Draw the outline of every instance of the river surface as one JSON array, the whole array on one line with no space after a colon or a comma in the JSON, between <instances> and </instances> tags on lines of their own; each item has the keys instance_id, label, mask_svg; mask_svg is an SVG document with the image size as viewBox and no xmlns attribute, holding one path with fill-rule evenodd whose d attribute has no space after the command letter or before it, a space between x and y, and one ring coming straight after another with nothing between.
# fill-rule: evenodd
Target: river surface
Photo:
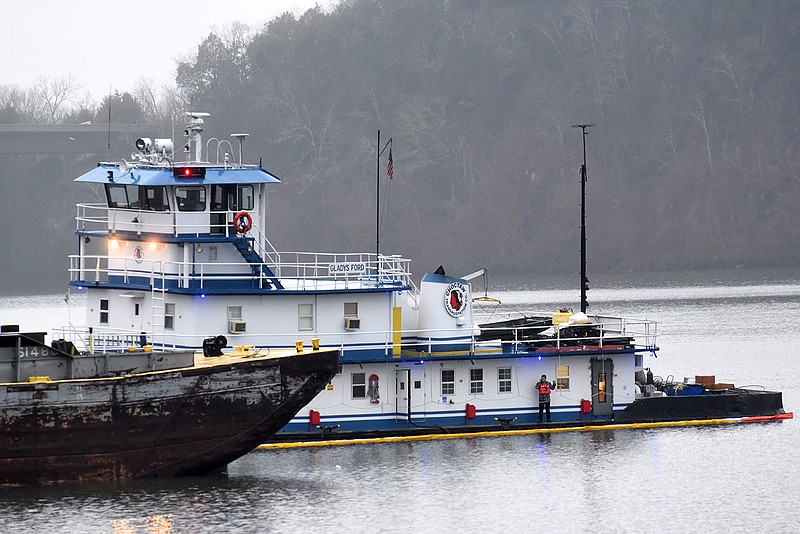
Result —
<instances>
[{"instance_id":1,"label":"river surface","mask_svg":"<svg viewBox=\"0 0 800 534\"><path fill-rule=\"evenodd\" d=\"M254 452L231 464L225 473L209 477L29 488L0 488L1 532L114 532L118 533L267 532L532 532L541 529L547 532L797 532L800 518L797 496L800 491L800 412L797 419L771 423L495 437ZM718 381L782 390L786 411L800 410L800 272L734 272L609 278L597 281L589 292L590 312L659 320L659 358L646 358L656 375L677 377L714 374ZM0 298L0 324L20 324L23 329L44 330L82 319L79 296L73 295L70 310L61 295ZM550 311L577 301L569 283L555 280L534 284L506 283L488 293L506 306Z\"/></svg>"}]
</instances>

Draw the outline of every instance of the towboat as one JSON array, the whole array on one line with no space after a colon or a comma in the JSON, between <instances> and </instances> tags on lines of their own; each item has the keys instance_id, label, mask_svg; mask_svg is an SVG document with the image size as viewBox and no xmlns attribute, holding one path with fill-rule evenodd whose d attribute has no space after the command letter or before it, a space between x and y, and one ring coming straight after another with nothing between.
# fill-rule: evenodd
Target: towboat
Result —
<instances>
[{"instance_id":1,"label":"towboat","mask_svg":"<svg viewBox=\"0 0 800 534\"><path fill-rule=\"evenodd\" d=\"M293 350L308 344L338 353L338 370L325 387L270 439L295 440L567 425L746 417L784 417L781 392L752 391L706 381L688 380L680 384L648 378L648 360L658 352L656 321L561 311L482 320L473 300L472 276L452 276L441 268L414 281L409 258L365 252L279 252L268 238L267 199L280 180L261 166L243 162L241 149L247 134L232 134L239 143L238 162L231 141L213 138L204 145L205 113L190 111L187 115L185 162L176 162L172 139L138 139L132 162L103 163L75 180L103 190L104 202L77 205L77 254L70 257L70 290L86 293L86 325L65 330L108 351L123 350L137 337L159 350L212 352L233 345L262 351ZM536 383L545 374L552 387L551 421L540 422ZM202 153L205 146L216 159Z\"/></svg>"}]
</instances>

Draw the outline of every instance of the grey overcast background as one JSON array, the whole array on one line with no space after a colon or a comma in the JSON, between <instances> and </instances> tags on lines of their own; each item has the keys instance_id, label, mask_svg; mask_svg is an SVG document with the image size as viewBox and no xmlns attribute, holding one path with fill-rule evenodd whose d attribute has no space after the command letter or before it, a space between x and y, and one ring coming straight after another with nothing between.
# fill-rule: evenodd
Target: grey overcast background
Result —
<instances>
[{"instance_id":1,"label":"grey overcast background","mask_svg":"<svg viewBox=\"0 0 800 534\"><path fill-rule=\"evenodd\" d=\"M376 187L381 183L381 252L413 258L415 277L443 265L449 273L468 273L485 266L493 276L530 279L545 273L579 278L581 135L575 123L596 123L587 137L587 262L591 288L603 287L601 274L724 269L784 269L795 274L800 266L800 179L800 3L795 0L504 0L353 0L309 2L162 2L149 12L124 2L4 0L0 95L0 245L13 244L14 254L0 254L0 292L60 291L65 282L66 255L74 252L74 205L95 197L71 181L101 160L129 157L134 136L166 136L188 107L209 112L208 138L247 131L246 160L260 161L283 182L272 189L266 231L278 250L370 251L376 249ZM137 125L113 138L58 136L59 128L106 124L112 107L114 125ZM386 156L376 168L378 129L384 141L392 137L394 179L386 177ZM92 93L73 93L63 102L55 95L78 84Z\"/></svg>"},{"instance_id":2,"label":"grey overcast background","mask_svg":"<svg viewBox=\"0 0 800 534\"><path fill-rule=\"evenodd\" d=\"M70 76L97 101L110 92L130 90L137 80L144 79L159 83L175 84L176 59L196 51L198 43L211 31L239 21L257 29L275 16L288 11L297 15L316 5L326 8L330 0L183 0L164 0L157 3L108 0L3 0L2 5L4 28L0 35L1 60L0 83L31 87L40 77L65 78Z\"/></svg>"}]
</instances>

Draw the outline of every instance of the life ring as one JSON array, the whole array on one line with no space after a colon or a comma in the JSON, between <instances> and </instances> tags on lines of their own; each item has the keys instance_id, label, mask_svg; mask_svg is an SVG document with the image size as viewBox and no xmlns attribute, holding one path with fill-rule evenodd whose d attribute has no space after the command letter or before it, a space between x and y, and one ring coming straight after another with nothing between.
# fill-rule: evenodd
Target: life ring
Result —
<instances>
[{"instance_id":1,"label":"life ring","mask_svg":"<svg viewBox=\"0 0 800 534\"><path fill-rule=\"evenodd\" d=\"M248 212L244 211L240 211L234 216L233 225L236 231L241 234L246 234L252 227L252 217Z\"/></svg>"}]
</instances>

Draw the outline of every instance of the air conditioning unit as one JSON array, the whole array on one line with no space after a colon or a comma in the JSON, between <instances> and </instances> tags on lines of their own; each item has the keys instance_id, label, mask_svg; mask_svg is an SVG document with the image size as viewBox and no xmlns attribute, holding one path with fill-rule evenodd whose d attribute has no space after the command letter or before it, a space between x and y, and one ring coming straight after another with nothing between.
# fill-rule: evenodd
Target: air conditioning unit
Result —
<instances>
[{"instance_id":1,"label":"air conditioning unit","mask_svg":"<svg viewBox=\"0 0 800 534\"><path fill-rule=\"evenodd\" d=\"M228 328L229 333L246 333L246 322L229 321Z\"/></svg>"},{"instance_id":2,"label":"air conditioning unit","mask_svg":"<svg viewBox=\"0 0 800 534\"><path fill-rule=\"evenodd\" d=\"M354 317L345 317L345 330L353 330L360 329L360 318Z\"/></svg>"}]
</instances>

